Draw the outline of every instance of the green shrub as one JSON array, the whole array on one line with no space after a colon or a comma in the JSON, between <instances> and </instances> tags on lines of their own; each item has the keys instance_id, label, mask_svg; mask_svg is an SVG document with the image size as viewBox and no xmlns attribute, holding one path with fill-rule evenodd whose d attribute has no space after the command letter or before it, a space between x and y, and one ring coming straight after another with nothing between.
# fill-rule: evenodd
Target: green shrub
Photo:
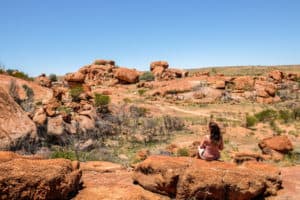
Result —
<instances>
[{"instance_id":1,"label":"green shrub","mask_svg":"<svg viewBox=\"0 0 300 200\"><path fill-rule=\"evenodd\" d=\"M108 105L110 102L110 97L108 95L96 94L95 94L94 98L95 102L95 106L97 107L104 106Z\"/></svg>"},{"instance_id":2,"label":"green shrub","mask_svg":"<svg viewBox=\"0 0 300 200\"><path fill-rule=\"evenodd\" d=\"M11 76L22 79L32 81L33 79L34 78L30 77L25 73L24 72L12 69L8 69L6 72Z\"/></svg>"},{"instance_id":3,"label":"green shrub","mask_svg":"<svg viewBox=\"0 0 300 200\"><path fill-rule=\"evenodd\" d=\"M142 96L144 95L147 90L143 89L139 89L138 92L139 95Z\"/></svg>"},{"instance_id":4,"label":"green shrub","mask_svg":"<svg viewBox=\"0 0 300 200\"><path fill-rule=\"evenodd\" d=\"M77 102L80 101L80 97L79 99L80 94L84 91L83 90L82 86L77 86L75 87L70 90L70 94L72 98L72 100Z\"/></svg>"},{"instance_id":5,"label":"green shrub","mask_svg":"<svg viewBox=\"0 0 300 200\"><path fill-rule=\"evenodd\" d=\"M246 126L247 128L252 127L258 122L257 118L255 116L251 116L247 115L246 118Z\"/></svg>"},{"instance_id":6,"label":"green shrub","mask_svg":"<svg viewBox=\"0 0 300 200\"><path fill-rule=\"evenodd\" d=\"M288 110L280 110L279 113L279 118L285 122L283 123L287 123L293 119L293 116L292 112L291 112Z\"/></svg>"},{"instance_id":7,"label":"green shrub","mask_svg":"<svg viewBox=\"0 0 300 200\"><path fill-rule=\"evenodd\" d=\"M123 99L124 103L132 103L132 100L131 99L126 97L126 98Z\"/></svg>"},{"instance_id":8,"label":"green shrub","mask_svg":"<svg viewBox=\"0 0 300 200\"><path fill-rule=\"evenodd\" d=\"M142 80L147 81L154 81L155 79L155 78L152 72L147 72L143 73L143 74L139 76L139 80L142 81Z\"/></svg>"},{"instance_id":9,"label":"green shrub","mask_svg":"<svg viewBox=\"0 0 300 200\"><path fill-rule=\"evenodd\" d=\"M57 77L56 74L50 74L49 77L50 81L55 82L57 81Z\"/></svg>"},{"instance_id":10,"label":"green shrub","mask_svg":"<svg viewBox=\"0 0 300 200\"><path fill-rule=\"evenodd\" d=\"M177 151L177 156L189 156L189 150L186 148L179 148Z\"/></svg>"},{"instance_id":11,"label":"green shrub","mask_svg":"<svg viewBox=\"0 0 300 200\"><path fill-rule=\"evenodd\" d=\"M259 120L258 121L262 122L266 122L275 120L278 116L277 112L275 110L269 109L265 109L267 110L264 110L256 114L255 113L255 117Z\"/></svg>"},{"instance_id":12,"label":"green shrub","mask_svg":"<svg viewBox=\"0 0 300 200\"><path fill-rule=\"evenodd\" d=\"M73 110L74 109L65 106L61 106L56 109L56 110L62 113L71 114L71 113Z\"/></svg>"},{"instance_id":13,"label":"green shrub","mask_svg":"<svg viewBox=\"0 0 300 200\"><path fill-rule=\"evenodd\" d=\"M58 149L53 152L52 153L50 157L50 158L54 159L52 158L62 158L72 160L77 160L77 157L75 152L70 150L66 150Z\"/></svg>"}]
</instances>

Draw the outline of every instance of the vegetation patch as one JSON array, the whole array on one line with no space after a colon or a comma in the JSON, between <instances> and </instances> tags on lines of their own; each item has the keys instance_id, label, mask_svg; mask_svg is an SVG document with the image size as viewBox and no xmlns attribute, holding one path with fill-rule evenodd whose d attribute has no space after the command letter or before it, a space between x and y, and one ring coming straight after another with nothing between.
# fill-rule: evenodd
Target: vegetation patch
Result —
<instances>
[{"instance_id":1,"label":"vegetation patch","mask_svg":"<svg viewBox=\"0 0 300 200\"><path fill-rule=\"evenodd\" d=\"M139 76L139 80L142 81L154 81L155 79L155 77L152 72L147 72L143 73L143 74Z\"/></svg>"},{"instance_id":2,"label":"vegetation patch","mask_svg":"<svg viewBox=\"0 0 300 200\"><path fill-rule=\"evenodd\" d=\"M50 74L49 77L50 81L55 82L58 80L56 74Z\"/></svg>"},{"instance_id":3,"label":"vegetation patch","mask_svg":"<svg viewBox=\"0 0 300 200\"><path fill-rule=\"evenodd\" d=\"M96 93L94 97L95 105L97 107L103 106L107 106L110 102L110 97L107 95L98 94Z\"/></svg>"},{"instance_id":4,"label":"vegetation patch","mask_svg":"<svg viewBox=\"0 0 300 200\"><path fill-rule=\"evenodd\" d=\"M6 73L11 76L22 79L30 81L31 81L35 80L33 78L28 76L28 74L24 73L24 72L13 69L10 69L6 70Z\"/></svg>"},{"instance_id":5,"label":"vegetation patch","mask_svg":"<svg viewBox=\"0 0 300 200\"><path fill-rule=\"evenodd\" d=\"M83 87L78 85L79 86L74 87L70 90L70 94L72 98L73 101L78 102L80 101L80 97L79 97L83 92Z\"/></svg>"},{"instance_id":6,"label":"vegetation patch","mask_svg":"<svg viewBox=\"0 0 300 200\"><path fill-rule=\"evenodd\" d=\"M177 151L177 156L189 156L189 150L186 148L179 148Z\"/></svg>"}]
</instances>

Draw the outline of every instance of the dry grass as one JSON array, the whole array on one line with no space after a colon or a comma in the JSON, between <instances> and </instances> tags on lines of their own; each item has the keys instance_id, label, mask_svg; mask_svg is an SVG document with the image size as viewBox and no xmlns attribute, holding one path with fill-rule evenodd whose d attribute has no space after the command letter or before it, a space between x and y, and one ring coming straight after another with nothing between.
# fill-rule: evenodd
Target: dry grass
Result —
<instances>
[{"instance_id":1,"label":"dry grass","mask_svg":"<svg viewBox=\"0 0 300 200\"><path fill-rule=\"evenodd\" d=\"M209 67L193 69L189 69L188 71L192 74L196 72L209 72L212 74L218 73L219 74L223 74L227 76L241 76L245 75L254 76L264 75L273 70L279 70L288 73L300 73L300 65L277 65L275 66L227 66Z\"/></svg>"}]
</instances>

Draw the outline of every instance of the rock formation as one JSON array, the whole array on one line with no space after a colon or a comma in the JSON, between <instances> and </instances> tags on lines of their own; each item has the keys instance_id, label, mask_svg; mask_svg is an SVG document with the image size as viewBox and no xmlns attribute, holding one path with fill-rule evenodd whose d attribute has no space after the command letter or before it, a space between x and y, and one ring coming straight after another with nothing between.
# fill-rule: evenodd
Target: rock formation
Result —
<instances>
[{"instance_id":1,"label":"rock formation","mask_svg":"<svg viewBox=\"0 0 300 200\"><path fill-rule=\"evenodd\" d=\"M0 86L0 136L1 138L0 149L5 150L11 150L23 148L30 150L32 144L34 144L37 137L36 130L36 126L22 109L6 91Z\"/></svg>"},{"instance_id":2,"label":"rock formation","mask_svg":"<svg viewBox=\"0 0 300 200\"><path fill-rule=\"evenodd\" d=\"M65 159L55 159L49 160L33 159L20 156L10 152L0 152L1 157L0 162L0 199L10 199L14 200L31 199L68 199L77 192L80 187L81 172L79 169L79 165L77 161L72 162ZM6 160L2 158L6 156Z\"/></svg>"},{"instance_id":3,"label":"rock formation","mask_svg":"<svg viewBox=\"0 0 300 200\"><path fill-rule=\"evenodd\" d=\"M225 163L217 161L209 162L193 158L181 157L151 156L137 166L133 175L133 180L144 188L153 192L173 197L179 200L190 199L252 199L261 196L275 195L281 186L280 171L273 166L254 162L248 162L243 165L236 165L232 163Z\"/></svg>"}]
</instances>

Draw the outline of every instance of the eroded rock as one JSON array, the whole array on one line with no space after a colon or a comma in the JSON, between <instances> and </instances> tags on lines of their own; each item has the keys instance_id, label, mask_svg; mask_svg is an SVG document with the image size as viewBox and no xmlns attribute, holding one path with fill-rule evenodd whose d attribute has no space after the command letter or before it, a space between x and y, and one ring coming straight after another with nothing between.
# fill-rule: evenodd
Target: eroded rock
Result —
<instances>
[{"instance_id":1,"label":"eroded rock","mask_svg":"<svg viewBox=\"0 0 300 200\"><path fill-rule=\"evenodd\" d=\"M67 199L77 192L80 186L81 171L79 169L79 165L73 164L70 160L62 159L57 159L47 160L23 158L24 157L8 152L0 152L0 155L7 155L8 159L4 160L0 160L0 199L13 199L17 200L28 199Z\"/></svg>"},{"instance_id":2,"label":"eroded rock","mask_svg":"<svg viewBox=\"0 0 300 200\"><path fill-rule=\"evenodd\" d=\"M231 163L227 163L216 161L209 162L193 158L181 157L151 156L137 166L133 175L133 180L146 189L154 192L167 195L171 197L175 197L179 200L190 199L250 199L261 196L274 195L281 186L280 171L276 168L270 165L248 162L243 165L238 165Z\"/></svg>"},{"instance_id":3,"label":"eroded rock","mask_svg":"<svg viewBox=\"0 0 300 200\"><path fill-rule=\"evenodd\" d=\"M34 123L22 109L6 91L0 86L0 139L1 137L0 149L5 150L15 149L19 149L22 147L26 148L36 141L37 137L36 127Z\"/></svg>"}]
</instances>

